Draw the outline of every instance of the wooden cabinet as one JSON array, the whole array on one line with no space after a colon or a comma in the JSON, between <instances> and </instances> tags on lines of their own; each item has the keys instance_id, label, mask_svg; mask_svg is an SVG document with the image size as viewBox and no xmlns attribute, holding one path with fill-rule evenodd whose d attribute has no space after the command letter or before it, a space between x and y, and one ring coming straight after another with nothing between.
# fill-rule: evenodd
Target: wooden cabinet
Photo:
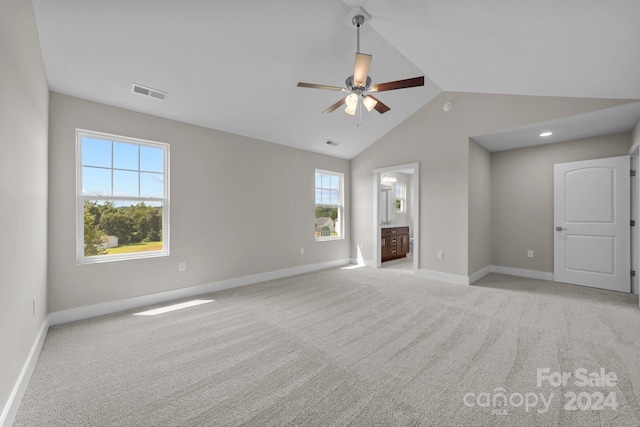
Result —
<instances>
[{"instance_id":1,"label":"wooden cabinet","mask_svg":"<svg viewBox=\"0 0 640 427\"><path fill-rule=\"evenodd\" d=\"M409 227L390 227L381 229L381 260L384 261L405 257L409 251Z\"/></svg>"}]
</instances>

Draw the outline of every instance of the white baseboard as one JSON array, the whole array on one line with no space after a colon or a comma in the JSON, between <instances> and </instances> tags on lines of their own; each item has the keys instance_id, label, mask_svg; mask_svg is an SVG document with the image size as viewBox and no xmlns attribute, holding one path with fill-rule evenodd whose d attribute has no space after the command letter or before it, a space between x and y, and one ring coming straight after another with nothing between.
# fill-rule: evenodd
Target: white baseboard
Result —
<instances>
[{"instance_id":1,"label":"white baseboard","mask_svg":"<svg viewBox=\"0 0 640 427\"><path fill-rule=\"evenodd\" d=\"M486 266L486 267L474 273L470 276L469 277L469 284L472 284L481 279L492 272L492 266Z\"/></svg>"},{"instance_id":2,"label":"white baseboard","mask_svg":"<svg viewBox=\"0 0 640 427\"><path fill-rule=\"evenodd\" d=\"M50 325L48 316L43 323L20 373L7 402L0 416L0 426L4 427L8 427L12 425L32 374L37 362Z\"/></svg>"},{"instance_id":3,"label":"white baseboard","mask_svg":"<svg viewBox=\"0 0 640 427\"><path fill-rule=\"evenodd\" d=\"M423 269L418 269L418 277L449 283L463 285L470 285L470 278L465 276L458 275L429 270Z\"/></svg>"},{"instance_id":4,"label":"white baseboard","mask_svg":"<svg viewBox=\"0 0 640 427\"><path fill-rule=\"evenodd\" d=\"M423 269L418 270L418 276L424 278L448 283L464 285L469 285L476 282L490 273L496 273L541 280L554 281L554 273L538 271L490 265L474 273L468 277L464 276Z\"/></svg>"},{"instance_id":5,"label":"white baseboard","mask_svg":"<svg viewBox=\"0 0 640 427\"><path fill-rule=\"evenodd\" d=\"M104 303L50 313L49 320L49 325L56 325L103 315L166 302L179 299L192 297L213 292L291 276L349 264L352 260L347 258L338 260L295 267L263 273L224 280L207 284L184 288Z\"/></svg>"},{"instance_id":6,"label":"white baseboard","mask_svg":"<svg viewBox=\"0 0 640 427\"><path fill-rule=\"evenodd\" d=\"M496 273L516 276L520 277L550 281L554 281L554 274L550 272L544 272L535 270L531 270L515 268L499 266L495 266L491 265L491 272Z\"/></svg>"}]
</instances>

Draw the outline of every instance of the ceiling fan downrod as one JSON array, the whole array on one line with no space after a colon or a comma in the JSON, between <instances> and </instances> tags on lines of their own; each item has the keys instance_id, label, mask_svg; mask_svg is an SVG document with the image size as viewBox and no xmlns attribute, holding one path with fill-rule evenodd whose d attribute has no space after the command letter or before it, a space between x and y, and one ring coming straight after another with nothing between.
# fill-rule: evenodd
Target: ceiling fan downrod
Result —
<instances>
[{"instance_id":1,"label":"ceiling fan downrod","mask_svg":"<svg viewBox=\"0 0 640 427\"><path fill-rule=\"evenodd\" d=\"M360 28L361 26L364 22L364 16L362 15L357 15L352 18L352 22L356 28L357 32L357 48L356 52L360 54Z\"/></svg>"}]
</instances>

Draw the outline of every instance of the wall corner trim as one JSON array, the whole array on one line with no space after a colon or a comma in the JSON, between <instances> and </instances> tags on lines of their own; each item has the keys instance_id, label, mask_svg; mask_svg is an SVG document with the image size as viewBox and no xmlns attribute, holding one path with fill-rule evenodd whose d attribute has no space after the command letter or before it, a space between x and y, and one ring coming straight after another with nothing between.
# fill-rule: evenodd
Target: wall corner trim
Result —
<instances>
[{"instance_id":1,"label":"wall corner trim","mask_svg":"<svg viewBox=\"0 0 640 427\"><path fill-rule=\"evenodd\" d=\"M554 274L551 272L547 272L539 271L499 266L495 266L491 265L491 273L496 273L509 275L527 278L543 280L550 281L554 281Z\"/></svg>"},{"instance_id":2,"label":"wall corner trim","mask_svg":"<svg viewBox=\"0 0 640 427\"><path fill-rule=\"evenodd\" d=\"M0 427L10 427L13 423L22 399L27 388L30 379L37 362L50 326L49 318L47 315L40 329L32 347L5 406L0 415Z\"/></svg>"},{"instance_id":3,"label":"wall corner trim","mask_svg":"<svg viewBox=\"0 0 640 427\"><path fill-rule=\"evenodd\" d=\"M469 284L472 284L481 279L492 272L492 266L487 266L482 269L477 271L470 276L469 277Z\"/></svg>"},{"instance_id":4,"label":"wall corner trim","mask_svg":"<svg viewBox=\"0 0 640 427\"><path fill-rule=\"evenodd\" d=\"M184 298L188 298L221 290L254 284L262 282L296 275L349 264L352 259L347 258L337 260L300 266L219 281L206 284L135 297L50 313L48 322L51 326L99 316L166 302Z\"/></svg>"},{"instance_id":5,"label":"wall corner trim","mask_svg":"<svg viewBox=\"0 0 640 427\"><path fill-rule=\"evenodd\" d=\"M418 277L448 283L462 285L470 285L476 282L491 273L495 273L509 275L526 278L553 281L554 277L553 273L531 270L491 265L485 267L469 276L469 277L436 271L423 269L418 270Z\"/></svg>"}]
</instances>

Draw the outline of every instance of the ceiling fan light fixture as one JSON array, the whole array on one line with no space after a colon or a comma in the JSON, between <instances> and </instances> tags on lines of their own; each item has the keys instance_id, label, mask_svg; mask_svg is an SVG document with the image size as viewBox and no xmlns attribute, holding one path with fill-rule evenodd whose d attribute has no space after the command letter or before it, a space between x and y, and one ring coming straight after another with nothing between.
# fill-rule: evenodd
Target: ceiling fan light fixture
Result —
<instances>
[{"instance_id":1,"label":"ceiling fan light fixture","mask_svg":"<svg viewBox=\"0 0 640 427\"><path fill-rule=\"evenodd\" d=\"M353 93L352 93L345 98L345 102L348 107L353 107L355 111L358 101L358 95Z\"/></svg>"},{"instance_id":2,"label":"ceiling fan light fixture","mask_svg":"<svg viewBox=\"0 0 640 427\"><path fill-rule=\"evenodd\" d=\"M371 85L371 77L368 75L373 55L360 53L360 28L367 18L371 17L361 9L357 9L363 12L355 14L351 21L356 28L356 48L354 68L354 74L346 78L344 87L298 82L298 87L321 89L327 90L349 92L350 94L336 102L321 113L326 114L336 110L344 104L346 113L352 115L358 115L358 127L362 122L361 118L363 106L369 112L375 109L380 115L387 112L391 109L381 101L367 94L421 86L425 86L424 76ZM362 98L362 105L358 104Z\"/></svg>"},{"instance_id":3,"label":"ceiling fan light fixture","mask_svg":"<svg viewBox=\"0 0 640 427\"><path fill-rule=\"evenodd\" d=\"M365 107L369 112L376 106L378 101L372 97L371 96L367 96L363 99L363 103Z\"/></svg>"},{"instance_id":4,"label":"ceiling fan light fixture","mask_svg":"<svg viewBox=\"0 0 640 427\"><path fill-rule=\"evenodd\" d=\"M347 105L345 109L345 111L347 114L354 115L356 114L356 105Z\"/></svg>"}]
</instances>

